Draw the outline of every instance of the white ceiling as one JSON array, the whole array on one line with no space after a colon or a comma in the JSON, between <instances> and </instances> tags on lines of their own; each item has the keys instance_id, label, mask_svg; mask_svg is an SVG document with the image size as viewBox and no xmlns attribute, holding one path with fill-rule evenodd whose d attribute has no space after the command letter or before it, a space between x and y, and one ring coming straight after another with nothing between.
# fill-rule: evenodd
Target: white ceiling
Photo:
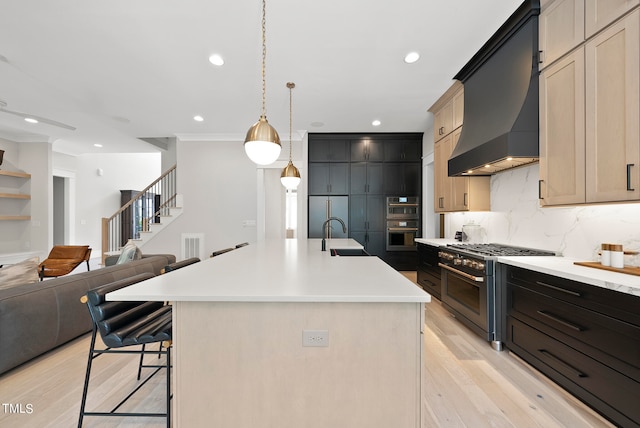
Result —
<instances>
[{"instance_id":1,"label":"white ceiling","mask_svg":"<svg viewBox=\"0 0 640 428\"><path fill-rule=\"evenodd\" d=\"M261 0L0 0L0 99L11 109L75 126L75 132L43 123L30 124L18 117L0 112L0 137L14 141L51 141L55 151L74 155L97 152L144 152L158 150L137 137L166 137L189 134L216 134L240 136L259 118L261 107ZM522 0L267 0L267 59L266 68L268 121L278 130L283 141L289 140L289 96L286 82L293 81L293 129L314 132L424 132L430 125L427 109L451 85L452 78L519 5ZM227 63L221 67L212 66L207 59L213 52L222 55ZM421 58L416 64L405 64L402 57L410 51L419 51ZM370 124L375 118L383 123L377 128ZM202 122L192 120L197 113L206 119Z\"/></svg>"}]
</instances>

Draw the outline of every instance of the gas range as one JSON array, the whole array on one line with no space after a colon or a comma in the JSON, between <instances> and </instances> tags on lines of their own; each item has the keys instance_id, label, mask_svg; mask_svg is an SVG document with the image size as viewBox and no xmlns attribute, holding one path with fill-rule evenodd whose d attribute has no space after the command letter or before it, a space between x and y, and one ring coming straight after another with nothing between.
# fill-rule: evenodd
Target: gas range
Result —
<instances>
[{"instance_id":1,"label":"gas range","mask_svg":"<svg viewBox=\"0 0 640 428\"><path fill-rule=\"evenodd\" d=\"M555 252L492 243L490 244L451 244L440 247L438 252L439 260L438 266L441 267L441 300L444 306L458 319L478 334L491 342L492 346L498 350L502 349L501 336L501 326L504 316L504 308L501 307L503 288L495 274L496 259L500 256L555 256Z\"/></svg>"}]
</instances>

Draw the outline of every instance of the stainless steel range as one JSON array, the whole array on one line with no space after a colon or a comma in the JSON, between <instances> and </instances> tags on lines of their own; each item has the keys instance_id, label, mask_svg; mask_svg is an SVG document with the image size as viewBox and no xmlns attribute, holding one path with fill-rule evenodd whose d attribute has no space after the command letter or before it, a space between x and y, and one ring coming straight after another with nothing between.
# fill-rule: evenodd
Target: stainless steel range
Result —
<instances>
[{"instance_id":1,"label":"stainless steel range","mask_svg":"<svg viewBox=\"0 0 640 428\"><path fill-rule=\"evenodd\" d=\"M502 350L501 326L503 309L496 303L501 301L502 286L496 283L495 264L498 256L555 256L554 252L497 244L451 244L440 248L439 254L439 266L441 267L442 303L456 318L480 336L491 342L494 349Z\"/></svg>"}]
</instances>

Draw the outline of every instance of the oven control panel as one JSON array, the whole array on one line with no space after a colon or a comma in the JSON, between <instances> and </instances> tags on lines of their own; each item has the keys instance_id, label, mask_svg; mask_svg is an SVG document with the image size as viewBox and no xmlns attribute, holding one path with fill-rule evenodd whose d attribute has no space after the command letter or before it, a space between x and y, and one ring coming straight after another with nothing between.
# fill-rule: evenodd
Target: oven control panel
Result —
<instances>
[{"instance_id":1,"label":"oven control panel","mask_svg":"<svg viewBox=\"0 0 640 428\"><path fill-rule=\"evenodd\" d=\"M483 273L486 269L486 262L483 260L476 259L465 256L444 251L440 251L438 255L442 263L446 265L453 266L457 268L463 268L460 270L469 271L473 271L479 273Z\"/></svg>"}]
</instances>

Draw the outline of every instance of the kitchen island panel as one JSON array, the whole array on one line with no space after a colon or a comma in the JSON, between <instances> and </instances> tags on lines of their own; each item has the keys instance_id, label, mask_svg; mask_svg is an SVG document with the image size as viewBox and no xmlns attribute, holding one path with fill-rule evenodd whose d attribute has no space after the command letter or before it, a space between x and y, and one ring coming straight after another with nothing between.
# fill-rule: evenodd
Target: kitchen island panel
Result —
<instances>
[{"instance_id":1,"label":"kitchen island panel","mask_svg":"<svg viewBox=\"0 0 640 428\"><path fill-rule=\"evenodd\" d=\"M176 302L174 309L174 341L178 352L175 368L176 389L181 393L174 397L176 426L185 427L208 425L239 428L260 426L336 427L346 426L387 427L393 426L419 427L421 422L421 405L424 303L349 303L287 302L262 303L242 302ZM303 347L302 336L304 330L329 330L329 347Z\"/></svg>"}]
</instances>

